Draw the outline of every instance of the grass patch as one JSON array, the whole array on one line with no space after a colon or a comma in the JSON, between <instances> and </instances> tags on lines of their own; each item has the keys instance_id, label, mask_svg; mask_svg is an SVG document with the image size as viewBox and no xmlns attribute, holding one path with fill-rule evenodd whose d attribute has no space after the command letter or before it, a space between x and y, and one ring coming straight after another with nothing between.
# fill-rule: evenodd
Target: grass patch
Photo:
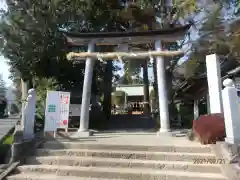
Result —
<instances>
[{"instance_id":1,"label":"grass patch","mask_svg":"<svg viewBox=\"0 0 240 180\"><path fill-rule=\"evenodd\" d=\"M7 135L4 140L3 143L4 144L12 145L10 144L12 144L14 139L13 135Z\"/></svg>"},{"instance_id":2,"label":"grass patch","mask_svg":"<svg viewBox=\"0 0 240 180\"><path fill-rule=\"evenodd\" d=\"M10 135L6 135L2 141L2 143L0 143L0 164L4 164L6 163L5 160L8 155L9 150L14 141L14 137L13 134L8 134Z\"/></svg>"},{"instance_id":3,"label":"grass patch","mask_svg":"<svg viewBox=\"0 0 240 180\"><path fill-rule=\"evenodd\" d=\"M0 141L0 164L5 164L6 162L5 163L6 157L7 157L12 144L14 143L14 132L15 128L12 128Z\"/></svg>"}]
</instances>

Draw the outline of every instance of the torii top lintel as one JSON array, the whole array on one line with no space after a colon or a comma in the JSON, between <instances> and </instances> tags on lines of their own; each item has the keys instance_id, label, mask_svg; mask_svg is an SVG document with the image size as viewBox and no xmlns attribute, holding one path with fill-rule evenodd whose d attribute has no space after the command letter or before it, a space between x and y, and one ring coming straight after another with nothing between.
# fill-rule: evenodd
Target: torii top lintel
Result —
<instances>
[{"instance_id":1,"label":"torii top lintel","mask_svg":"<svg viewBox=\"0 0 240 180\"><path fill-rule=\"evenodd\" d=\"M187 25L183 26L180 26L172 28L155 30L148 31L134 32L110 32L88 33L81 33L63 32L66 37L68 44L74 46L80 46L87 45L90 41L94 40L96 45L99 46L112 45L125 44L143 44L152 43L157 40L162 40L166 42L175 42L175 41L183 39L184 36L191 25Z\"/></svg>"}]
</instances>

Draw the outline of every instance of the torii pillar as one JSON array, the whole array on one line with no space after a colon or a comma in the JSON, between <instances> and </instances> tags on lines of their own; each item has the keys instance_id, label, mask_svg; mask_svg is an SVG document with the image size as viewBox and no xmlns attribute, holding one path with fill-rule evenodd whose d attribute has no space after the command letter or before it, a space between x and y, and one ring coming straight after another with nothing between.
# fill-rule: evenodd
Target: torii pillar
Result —
<instances>
[{"instance_id":1,"label":"torii pillar","mask_svg":"<svg viewBox=\"0 0 240 180\"><path fill-rule=\"evenodd\" d=\"M89 111L91 95L91 90L93 73L94 61L92 58L88 58L86 59L85 70L84 79L82 95L82 99L80 117L80 126L78 130L73 136L74 138L83 137L87 137L92 135L92 133L93 132L89 131ZM94 50L95 45L94 41L90 41L88 45L88 52L93 52Z\"/></svg>"},{"instance_id":2,"label":"torii pillar","mask_svg":"<svg viewBox=\"0 0 240 180\"><path fill-rule=\"evenodd\" d=\"M169 112L168 104L168 100L166 82L165 65L164 58L160 57L162 56L157 56L159 57L156 57L157 69L157 73L158 91L159 104L160 122L160 127L159 134L164 133L170 132ZM155 50L158 51L162 51L162 47L160 39L155 42Z\"/></svg>"}]
</instances>

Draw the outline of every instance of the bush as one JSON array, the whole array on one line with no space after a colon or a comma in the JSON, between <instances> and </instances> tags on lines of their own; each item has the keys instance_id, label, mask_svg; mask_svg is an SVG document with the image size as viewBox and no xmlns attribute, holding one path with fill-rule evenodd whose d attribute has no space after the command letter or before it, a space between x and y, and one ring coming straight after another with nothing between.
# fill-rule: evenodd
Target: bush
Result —
<instances>
[{"instance_id":1,"label":"bush","mask_svg":"<svg viewBox=\"0 0 240 180\"><path fill-rule=\"evenodd\" d=\"M190 128L194 125L192 124L193 122L193 112L192 114L193 109L192 105L188 104L181 103L183 104L180 105L180 109L178 113L180 113L182 122L182 127L185 128Z\"/></svg>"},{"instance_id":2,"label":"bush","mask_svg":"<svg viewBox=\"0 0 240 180\"><path fill-rule=\"evenodd\" d=\"M156 94L153 88L150 93L150 103L151 101L152 109L156 110L155 109L159 106L157 106L157 99Z\"/></svg>"},{"instance_id":3,"label":"bush","mask_svg":"<svg viewBox=\"0 0 240 180\"><path fill-rule=\"evenodd\" d=\"M223 114L221 114L217 113L219 114L204 115L200 116L199 119L193 121L193 132L197 139L203 144L209 144L216 143L216 141L221 140L223 140L225 137L225 129L224 118Z\"/></svg>"},{"instance_id":4,"label":"bush","mask_svg":"<svg viewBox=\"0 0 240 180\"><path fill-rule=\"evenodd\" d=\"M41 79L37 79L35 80L37 85L36 90L37 95L36 108L36 123L41 125L44 126L45 106L46 98L47 94L47 90L56 90L58 88L58 84L56 80L52 78L46 79L48 78L43 78Z\"/></svg>"},{"instance_id":5,"label":"bush","mask_svg":"<svg viewBox=\"0 0 240 180\"><path fill-rule=\"evenodd\" d=\"M12 135L7 135L4 140L3 144L6 144L11 145L12 144L14 140L14 136Z\"/></svg>"},{"instance_id":6,"label":"bush","mask_svg":"<svg viewBox=\"0 0 240 180\"><path fill-rule=\"evenodd\" d=\"M96 129L101 130L99 129L104 129L107 127L105 127L107 123L107 120L105 116L100 107L91 107L91 109L89 113L89 128L92 129Z\"/></svg>"},{"instance_id":7,"label":"bush","mask_svg":"<svg viewBox=\"0 0 240 180\"><path fill-rule=\"evenodd\" d=\"M195 135L193 131L194 130L192 130L188 132L187 135L187 136L190 141L194 141L195 139Z\"/></svg>"},{"instance_id":8,"label":"bush","mask_svg":"<svg viewBox=\"0 0 240 180\"><path fill-rule=\"evenodd\" d=\"M8 154L12 144L14 140L14 137L12 133L13 133L14 129L12 130L11 130L7 136L5 136L0 145L0 164L4 164L6 163L5 161L9 154Z\"/></svg>"},{"instance_id":9,"label":"bush","mask_svg":"<svg viewBox=\"0 0 240 180\"><path fill-rule=\"evenodd\" d=\"M89 128L91 129L95 129L99 130L104 129L106 128L107 120L105 116L100 107L98 107L94 106L96 107L91 107L91 109L89 113ZM68 127L73 128L79 128L80 124L80 116L70 117L69 123Z\"/></svg>"},{"instance_id":10,"label":"bush","mask_svg":"<svg viewBox=\"0 0 240 180\"><path fill-rule=\"evenodd\" d=\"M20 109L18 108L17 104L11 104L10 111L11 114L16 114L20 113Z\"/></svg>"},{"instance_id":11,"label":"bush","mask_svg":"<svg viewBox=\"0 0 240 180\"><path fill-rule=\"evenodd\" d=\"M7 106L7 102L5 97L1 97L0 95L0 116L1 118L4 117L5 111Z\"/></svg>"},{"instance_id":12,"label":"bush","mask_svg":"<svg viewBox=\"0 0 240 180\"><path fill-rule=\"evenodd\" d=\"M119 106L124 104L125 103L125 99L126 93L123 91L115 91L113 96L112 97L112 104L114 104L119 105Z\"/></svg>"},{"instance_id":13,"label":"bush","mask_svg":"<svg viewBox=\"0 0 240 180\"><path fill-rule=\"evenodd\" d=\"M5 164L6 162L5 161L8 155L9 150L11 147L11 145L9 144L0 144L0 164Z\"/></svg>"}]
</instances>

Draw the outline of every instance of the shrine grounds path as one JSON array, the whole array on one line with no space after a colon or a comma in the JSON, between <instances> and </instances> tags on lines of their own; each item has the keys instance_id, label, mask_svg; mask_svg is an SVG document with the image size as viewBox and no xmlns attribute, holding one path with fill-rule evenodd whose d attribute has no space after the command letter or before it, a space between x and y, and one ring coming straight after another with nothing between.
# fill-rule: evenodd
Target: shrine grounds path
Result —
<instances>
[{"instance_id":1,"label":"shrine grounds path","mask_svg":"<svg viewBox=\"0 0 240 180\"><path fill-rule=\"evenodd\" d=\"M107 125L107 130L120 131L125 131L123 130L130 131L156 131L156 121L150 117L146 115L112 115L112 116Z\"/></svg>"}]
</instances>

